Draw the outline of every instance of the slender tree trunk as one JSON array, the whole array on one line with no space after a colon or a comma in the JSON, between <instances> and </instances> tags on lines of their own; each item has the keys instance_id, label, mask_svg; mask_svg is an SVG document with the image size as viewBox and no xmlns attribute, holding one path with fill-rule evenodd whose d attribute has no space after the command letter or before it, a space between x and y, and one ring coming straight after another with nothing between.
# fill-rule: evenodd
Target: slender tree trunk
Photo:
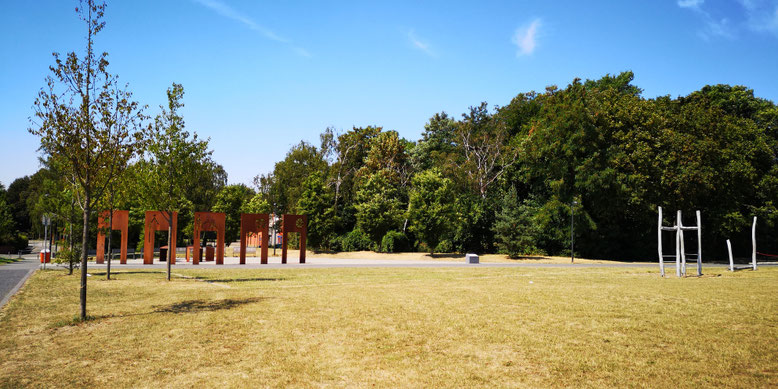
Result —
<instances>
[{"instance_id":1,"label":"slender tree trunk","mask_svg":"<svg viewBox=\"0 0 778 389\"><path fill-rule=\"evenodd\" d=\"M109 223L108 234L107 249L108 253L107 268L106 272L107 280L111 280L111 270L112 248L111 246L112 242L112 226L113 206L109 206Z\"/></svg>"},{"instance_id":2,"label":"slender tree trunk","mask_svg":"<svg viewBox=\"0 0 778 389\"><path fill-rule=\"evenodd\" d=\"M48 247L49 255L51 255L53 258L52 245L52 241L54 238L54 229L55 223L53 222L51 222L49 240L48 245L50 246Z\"/></svg>"},{"instance_id":3,"label":"slender tree trunk","mask_svg":"<svg viewBox=\"0 0 778 389\"><path fill-rule=\"evenodd\" d=\"M91 213L91 209L89 203L91 201L88 191L85 195L85 203L86 205L83 212L83 227L82 242L81 265L81 275L80 298L80 318L83 322L87 318L86 311L87 289L87 270L88 248L89 218Z\"/></svg>"},{"instance_id":4,"label":"slender tree trunk","mask_svg":"<svg viewBox=\"0 0 778 389\"><path fill-rule=\"evenodd\" d=\"M171 281L171 263L172 255L174 255L172 248L172 213L170 216L170 220L171 220L168 224L168 247L167 270L167 281Z\"/></svg>"},{"instance_id":5,"label":"slender tree trunk","mask_svg":"<svg viewBox=\"0 0 778 389\"><path fill-rule=\"evenodd\" d=\"M70 256L68 260L69 264L69 275L73 275L73 260L74 262L73 253L73 226L74 222L73 220L74 204L74 200L71 200L71 211L69 217L70 224L69 227L69 237L68 235Z\"/></svg>"},{"instance_id":6,"label":"slender tree trunk","mask_svg":"<svg viewBox=\"0 0 778 389\"><path fill-rule=\"evenodd\" d=\"M107 280L111 280L111 271L112 249L111 245L112 241L112 233L113 229L112 225L114 205L114 195L113 188L111 188L111 192L109 204L109 217L108 236L108 240L107 244L108 248L108 255L107 268L106 272Z\"/></svg>"}]
</instances>

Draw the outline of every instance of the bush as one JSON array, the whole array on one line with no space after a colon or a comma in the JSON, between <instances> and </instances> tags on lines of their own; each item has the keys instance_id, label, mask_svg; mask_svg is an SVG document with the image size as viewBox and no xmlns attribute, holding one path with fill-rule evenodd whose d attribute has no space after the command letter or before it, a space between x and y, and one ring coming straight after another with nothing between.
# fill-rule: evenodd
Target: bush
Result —
<instances>
[{"instance_id":1,"label":"bush","mask_svg":"<svg viewBox=\"0 0 778 389\"><path fill-rule=\"evenodd\" d=\"M450 240L446 239L441 241L440 242L435 249L435 252L442 253L450 253L454 251L452 242Z\"/></svg>"},{"instance_id":2,"label":"bush","mask_svg":"<svg viewBox=\"0 0 778 389\"><path fill-rule=\"evenodd\" d=\"M5 253L12 253L14 254L21 250L27 249L28 245L28 239L26 235L19 233L9 235L8 239L4 240L0 238L0 252Z\"/></svg>"},{"instance_id":3,"label":"bush","mask_svg":"<svg viewBox=\"0 0 778 389\"><path fill-rule=\"evenodd\" d=\"M335 252L344 251L343 249L343 245L344 237L338 235L331 239L329 248L330 250Z\"/></svg>"},{"instance_id":4,"label":"bush","mask_svg":"<svg viewBox=\"0 0 778 389\"><path fill-rule=\"evenodd\" d=\"M372 242L369 236L365 232L358 228L355 229L348 233L342 241L342 247L343 251L355 251L370 250L372 247Z\"/></svg>"},{"instance_id":5,"label":"bush","mask_svg":"<svg viewBox=\"0 0 778 389\"><path fill-rule=\"evenodd\" d=\"M78 245L74 245L72 252L67 246L62 247L56 254L52 259L52 263L63 264L67 264L69 272L72 274L73 270L79 268L80 264L81 256L81 250Z\"/></svg>"},{"instance_id":6,"label":"bush","mask_svg":"<svg viewBox=\"0 0 778 389\"><path fill-rule=\"evenodd\" d=\"M408 239L404 233L397 231L388 231L382 239L380 247L380 251L390 253L408 251L410 251L410 244Z\"/></svg>"}]
</instances>

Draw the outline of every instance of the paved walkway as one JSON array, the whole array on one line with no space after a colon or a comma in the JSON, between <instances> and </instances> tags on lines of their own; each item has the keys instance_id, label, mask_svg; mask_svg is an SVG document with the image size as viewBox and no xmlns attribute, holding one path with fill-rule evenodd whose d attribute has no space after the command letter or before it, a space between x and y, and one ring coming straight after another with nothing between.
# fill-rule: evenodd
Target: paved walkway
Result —
<instances>
[{"instance_id":1,"label":"paved walkway","mask_svg":"<svg viewBox=\"0 0 778 389\"><path fill-rule=\"evenodd\" d=\"M36 255L26 255L22 261L0 265L0 309L5 305L13 294L16 293L33 272L40 267L40 262Z\"/></svg>"}]
</instances>

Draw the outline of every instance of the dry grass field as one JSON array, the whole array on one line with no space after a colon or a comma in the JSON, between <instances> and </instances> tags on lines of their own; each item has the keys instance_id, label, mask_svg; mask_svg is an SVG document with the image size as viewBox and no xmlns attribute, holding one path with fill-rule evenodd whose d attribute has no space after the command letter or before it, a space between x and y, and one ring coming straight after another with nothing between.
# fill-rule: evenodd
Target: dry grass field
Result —
<instances>
[{"instance_id":1,"label":"dry grass field","mask_svg":"<svg viewBox=\"0 0 778 389\"><path fill-rule=\"evenodd\" d=\"M778 382L778 268L730 273L721 268L709 268L703 278L661 279L654 268L471 268L418 268L179 270L177 278L169 283L156 271L124 271L108 282L96 272L89 282L89 312L94 319L74 326L71 321L78 308L78 278L55 271L37 272L0 313L0 387L322 387L777 387Z\"/></svg>"}]
</instances>

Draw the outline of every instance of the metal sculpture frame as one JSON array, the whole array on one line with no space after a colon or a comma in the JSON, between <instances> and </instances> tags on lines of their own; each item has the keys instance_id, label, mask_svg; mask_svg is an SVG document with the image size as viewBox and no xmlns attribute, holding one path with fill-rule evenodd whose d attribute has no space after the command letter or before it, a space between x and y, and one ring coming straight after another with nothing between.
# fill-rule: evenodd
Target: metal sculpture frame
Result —
<instances>
[{"instance_id":1,"label":"metal sculpture frame","mask_svg":"<svg viewBox=\"0 0 778 389\"><path fill-rule=\"evenodd\" d=\"M308 226L307 215L296 215L284 214L282 217L282 255L281 264L287 264L288 233L297 232L300 234L300 246L299 263L304 264L306 257L306 249L307 227Z\"/></svg>"},{"instance_id":2,"label":"metal sculpture frame","mask_svg":"<svg viewBox=\"0 0 778 389\"><path fill-rule=\"evenodd\" d=\"M739 266L734 264L734 259L733 259L731 243L729 239L726 240L729 259L729 270L733 271L745 269L751 269L755 271L758 269L758 263L757 257L761 256L769 258L778 258L778 255L762 253L757 251L756 226L757 228L757 216L754 216L753 219L751 233L752 243L751 260L751 264L746 266ZM777 263L774 261L762 261L762 263L772 265Z\"/></svg>"},{"instance_id":3,"label":"metal sculpture frame","mask_svg":"<svg viewBox=\"0 0 778 389\"><path fill-rule=\"evenodd\" d=\"M154 233L157 231L168 231L169 224L165 217L163 212L157 211L146 211L145 215L144 232L144 264L153 264L154 248ZM178 212L173 212L171 234L170 239L171 243L168 249L171 254L170 257L171 265L176 263L176 246L177 224Z\"/></svg>"},{"instance_id":4,"label":"metal sculpture frame","mask_svg":"<svg viewBox=\"0 0 778 389\"><path fill-rule=\"evenodd\" d=\"M121 231L120 256L120 264L126 264L127 258L128 236L128 227L129 211L125 210L114 210L112 214L110 231L117 230ZM104 263L105 249L105 230L108 230L109 211L105 210L98 215L98 228L96 254L96 263L100 264Z\"/></svg>"},{"instance_id":5,"label":"metal sculpture frame","mask_svg":"<svg viewBox=\"0 0 778 389\"><path fill-rule=\"evenodd\" d=\"M194 216L193 239L193 256L192 265L198 265L200 261L200 233L204 231L217 231L217 240L215 264L222 265L224 260L225 235L226 219L226 213L206 212L195 212Z\"/></svg>"},{"instance_id":6,"label":"metal sculpture frame","mask_svg":"<svg viewBox=\"0 0 778 389\"><path fill-rule=\"evenodd\" d=\"M247 236L251 233L261 233L261 255L260 264L268 264L269 225L269 214L265 213L257 214L251 214L241 213L241 219L240 242L240 264L242 265L246 263L246 256Z\"/></svg>"},{"instance_id":7,"label":"metal sculpture frame","mask_svg":"<svg viewBox=\"0 0 778 389\"><path fill-rule=\"evenodd\" d=\"M664 258L675 258L676 266L676 277L686 276L687 255L696 257L697 267L697 275L702 277L702 239L701 214L699 210L696 211L696 220L697 224L694 226L684 226L682 222L682 212L678 210L676 216L676 223L672 226L663 226L663 215L662 208L658 206L658 228L657 230L659 263L661 276L665 277L665 269ZM668 231L675 232L675 255L664 255L662 243L662 231ZM697 254L686 254L685 247L684 231L697 231Z\"/></svg>"}]
</instances>

